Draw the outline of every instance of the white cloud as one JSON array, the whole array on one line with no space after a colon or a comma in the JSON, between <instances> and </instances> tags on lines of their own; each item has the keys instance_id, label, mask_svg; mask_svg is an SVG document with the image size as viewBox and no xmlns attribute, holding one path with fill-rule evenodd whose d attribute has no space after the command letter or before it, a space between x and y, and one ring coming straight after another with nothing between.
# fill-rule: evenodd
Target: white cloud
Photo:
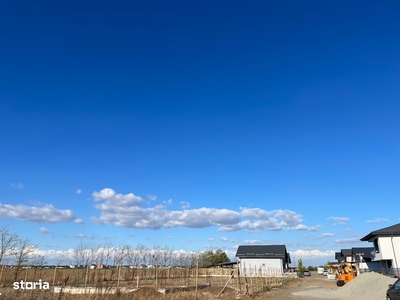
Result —
<instances>
[{"instance_id":1,"label":"white cloud","mask_svg":"<svg viewBox=\"0 0 400 300\"><path fill-rule=\"evenodd\" d=\"M105 203L112 205L128 206L132 205L134 206L139 205L143 203L143 199L142 198L131 193L125 195L121 194L116 194L115 191L109 188L105 188L99 192L93 192L92 195L95 201L98 201L105 200Z\"/></svg>"},{"instance_id":2,"label":"white cloud","mask_svg":"<svg viewBox=\"0 0 400 300\"><path fill-rule=\"evenodd\" d=\"M216 239L212 238L208 238L208 241L214 241Z\"/></svg>"},{"instance_id":3,"label":"white cloud","mask_svg":"<svg viewBox=\"0 0 400 300\"><path fill-rule=\"evenodd\" d=\"M332 233L324 233L317 237L318 238L334 237L336 235Z\"/></svg>"},{"instance_id":4,"label":"white cloud","mask_svg":"<svg viewBox=\"0 0 400 300\"><path fill-rule=\"evenodd\" d=\"M361 243L360 238L359 238L353 237L355 238L351 238L339 239L335 240L335 243L340 244L348 244Z\"/></svg>"},{"instance_id":5,"label":"white cloud","mask_svg":"<svg viewBox=\"0 0 400 300\"><path fill-rule=\"evenodd\" d=\"M309 250L299 249L295 251L290 251L290 255L293 259L294 257L299 258L320 258L333 259L335 256L335 250L328 250L324 251L313 249L315 250Z\"/></svg>"},{"instance_id":6,"label":"white cloud","mask_svg":"<svg viewBox=\"0 0 400 300\"><path fill-rule=\"evenodd\" d=\"M82 192L82 190L81 189L77 189L76 192L76 194L81 194Z\"/></svg>"},{"instance_id":7,"label":"white cloud","mask_svg":"<svg viewBox=\"0 0 400 300\"><path fill-rule=\"evenodd\" d=\"M219 232L241 230L254 231L277 230L305 230L312 231L316 230L318 226L310 227L303 224L302 216L294 211L286 210L276 210L268 211L258 208L240 208L240 211L225 209L207 208L205 207L193 209L189 209L190 205L186 202L180 202L184 210L168 210L165 204L170 204L172 200L162 204L147 208L141 207L144 199L131 193L126 195L118 194L109 187L98 192L93 192L92 197L97 203L94 207L100 211L100 216L91 218L91 221L98 224L107 224L129 228L144 229L154 229L180 227L195 228L201 228L217 226Z\"/></svg>"},{"instance_id":8,"label":"white cloud","mask_svg":"<svg viewBox=\"0 0 400 300\"><path fill-rule=\"evenodd\" d=\"M307 226L303 224L298 224L298 225L291 227L286 228L289 230L296 231L317 231L320 226Z\"/></svg>"},{"instance_id":9,"label":"white cloud","mask_svg":"<svg viewBox=\"0 0 400 300\"><path fill-rule=\"evenodd\" d=\"M220 247L216 245L213 245L207 244L203 246L205 249L214 250L220 249Z\"/></svg>"},{"instance_id":10,"label":"white cloud","mask_svg":"<svg viewBox=\"0 0 400 300\"><path fill-rule=\"evenodd\" d=\"M330 220L334 222L334 225L339 224L346 224L350 219L351 218L343 217L330 217L326 219Z\"/></svg>"},{"instance_id":11,"label":"white cloud","mask_svg":"<svg viewBox=\"0 0 400 300\"><path fill-rule=\"evenodd\" d=\"M228 238L226 237L221 237L218 239L225 242L228 241Z\"/></svg>"},{"instance_id":12,"label":"white cloud","mask_svg":"<svg viewBox=\"0 0 400 300\"><path fill-rule=\"evenodd\" d=\"M94 239L94 236L90 235L82 234L83 233L72 236L66 235L63 237L70 238L85 239Z\"/></svg>"},{"instance_id":13,"label":"white cloud","mask_svg":"<svg viewBox=\"0 0 400 300\"><path fill-rule=\"evenodd\" d=\"M24 184L22 183L11 183L10 186L14 189L15 189L19 190L24 189Z\"/></svg>"},{"instance_id":14,"label":"white cloud","mask_svg":"<svg viewBox=\"0 0 400 300\"><path fill-rule=\"evenodd\" d=\"M75 219L74 222L76 224L84 225L85 224L83 219Z\"/></svg>"},{"instance_id":15,"label":"white cloud","mask_svg":"<svg viewBox=\"0 0 400 300\"><path fill-rule=\"evenodd\" d=\"M43 228L45 227L42 227L37 230L43 234L48 234L50 232L49 229Z\"/></svg>"},{"instance_id":16,"label":"white cloud","mask_svg":"<svg viewBox=\"0 0 400 300\"><path fill-rule=\"evenodd\" d=\"M168 199L170 200L164 201L161 203L167 205L172 205L173 201L172 203L172 199Z\"/></svg>"},{"instance_id":17,"label":"white cloud","mask_svg":"<svg viewBox=\"0 0 400 300\"><path fill-rule=\"evenodd\" d=\"M101 213L100 218L90 218L93 222L101 224L112 224L116 226L141 229L146 228L154 229L178 227L201 228L212 226L218 226L226 224L231 224L240 220L239 213L225 209L220 209L204 208L180 211L168 211L164 205L158 205L152 208L143 208L133 205L116 205L107 201L95 206Z\"/></svg>"},{"instance_id":18,"label":"white cloud","mask_svg":"<svg viewBox=\"0 0 400 300\"><path fill-rule=\"evenodd\" d=\"M245 239L244 244L249 244L253 245L258 244L263 244L262 241L258 240L246 240Z\"/></svg>"},{"instance_id":19,"label":"white cloud","mask_svg":"<svg viewBox=\"0 0 400 300\"><path fill-rule=\"evenodd\" d=\"M157 200L157 196L149 194L150 195L147 195L148 200L155 201Z\"/></svg>"},{"instance_id":20,"label":"white cloud","mask_svg":"<svg viewBox=\"0 0 400 300\"><path fill-rule=\"evenodd\" d=\"M387 222L390 220L386 218L376 218L372 220L366 220L367 223L376 223L383 222Z\"/></svg>"},{"instance_id":21,"label":"white cloud","mask_svg":"<svg viewBox=\"0 0 400 300\"><path fill-rule=\"evenodd\" d=\"M189 202L183 201L181 201L180 204L182 209L189 209L190 207L190 206Z\"/></svg>"},{"instance_id":22,"label":"white cloud","mask_svg":"<svg viewBox=\"0 0 400 300\"><path fill-rule=\"evenodd\" d=\"M320 236L325 237L332 237L336 235L332 233L331 233L324 233Z\"/></svg>"},{"instance_id":23,"label":"white cloud","mask_svg":"<svg viewBox=\"0 0 400 300\"><path fill-rule=\"evenodd\" d=\"M7 218L16 219L22 221L26 221L36 223L50 223L69 222L75 219L74 213L70 210L62 210L56 209L53 205L49 204L45 204L41 206L28 206L20 204L18 205L4 204L0 203L0 218Z\"/></svg>"},{"instance_id":24,"label":"white cloud","mask_svg":"<svg viewBox=\"0 0 400 300\"><path fill-rule=\"evenodd\" d=\"M241 208L241 215L246 219L242 221L235 224L223 226L219 228L219 231L234 231L238 230L245 229L252 232L257 231L263 231L268 230L272 231L289 230L310 230L314 231L317 228L308 227L302 224L303 220L301 215L289 210L276 210L268 211L258 208Z\"/></svg>"}]
</instances>

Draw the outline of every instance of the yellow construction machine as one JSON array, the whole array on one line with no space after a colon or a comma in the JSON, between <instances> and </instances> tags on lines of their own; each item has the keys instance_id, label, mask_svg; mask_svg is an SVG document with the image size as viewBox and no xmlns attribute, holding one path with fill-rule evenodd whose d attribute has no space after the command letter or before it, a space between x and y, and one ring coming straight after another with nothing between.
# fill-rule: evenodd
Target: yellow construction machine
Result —
<instances>
[{"instance_id":1,"label":"yellow construction machine","mask_svg":"<svg viewBox=\"0 0 400 300\"><path fill-rule=\"evenodd\" d=\"M339 264L336 272L337 276L337 286L342 286L352 280L358 275L360 274L359 267L357 262L343 262Z\"/></svg>"}]
</instances>

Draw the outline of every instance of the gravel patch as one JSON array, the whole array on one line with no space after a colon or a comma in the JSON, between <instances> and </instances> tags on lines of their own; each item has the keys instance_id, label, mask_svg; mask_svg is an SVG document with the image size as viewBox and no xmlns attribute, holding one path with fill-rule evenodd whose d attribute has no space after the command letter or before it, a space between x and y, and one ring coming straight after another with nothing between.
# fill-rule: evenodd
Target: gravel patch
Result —
<instances>
[{"instance_id":1,"label":"gravel patch","mask_svg":"<svg viewBox=\"0 0 400 300\"><path fill-rule=\"evenodd\" d=\"M386 292L389 284L392 284L398 279L385 276L377 273L372 272L370 273L365 273L361 274L351 281L342 287L338 288L334 290L320 289L313 289L300 291L292 293L292 295L323 299L329 299L352 300L357 299L370 300L385 299Z\"/></svg>"}]
</instances>

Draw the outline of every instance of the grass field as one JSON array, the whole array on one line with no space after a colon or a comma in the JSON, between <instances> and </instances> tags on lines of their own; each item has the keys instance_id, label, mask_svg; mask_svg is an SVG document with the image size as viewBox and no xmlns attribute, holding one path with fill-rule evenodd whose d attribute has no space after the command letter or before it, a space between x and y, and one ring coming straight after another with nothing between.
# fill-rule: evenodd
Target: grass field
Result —
<instances>
[{"instance_id":1,"label":"grass field","mask_svg":"<svg viewBox=\"0 0 400 300\"><path fill-rule=\"evenodd\" d=\"M240 295L242 300L249 296L267 290L272 286L282 284L293 279L289 277L265 277L257 276L248 278L235 276L230 280L231 269L218 268L212 269L193 268L137 269L124 268L98 269L92 270L87 268L81 269L22 269L18 276L17 282L36 282L40 279L49 283L50 289L46 290L32 289L14 289L14 269L2 268L0 278L0 299L42 300L59 299L105 299L119 299L123 300L140 299L147 300L152 299L181 300L188 300L192 299L207 300L215 299L221 293L220 299L235 299ZM81 288L82 294L70 294L66 292L68 287ZM60 288L64 283L68 277L63 293L54 293L54 287ZM136 290L125 294L123 289ZM93 294L89 294L89 289L98 292ZM164 290L165 294L160 292Z\"/></svg>"}]
</instances>

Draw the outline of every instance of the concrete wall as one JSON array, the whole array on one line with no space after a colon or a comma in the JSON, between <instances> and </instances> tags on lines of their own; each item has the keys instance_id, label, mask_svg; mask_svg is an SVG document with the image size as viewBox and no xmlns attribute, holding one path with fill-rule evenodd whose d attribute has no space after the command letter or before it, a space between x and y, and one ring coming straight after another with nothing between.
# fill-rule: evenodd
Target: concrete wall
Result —
<instances>
[{"instance_id":1,"label":"concrete wall","mask_svg":"<svg viewBox=\"0 0 400 300\"><path fill-rule=\"evenodd\" d=\"M393 267L396 268L400 268L400 237L379 237L378 240L379 252L375 253L374 261L385 260L393 260ZM397 261L397 265L396 267L396 263Z\"/></svg>"},{"instance_id":2,"label":"concrete wall","mask_svg":"<svg viewBox=\"0 0 400 300\"><path fill-rule=\"evenodd\" d=\"M283 272L283 260L278 258L274 259L250 259L240 259L240 270L241 274L245 274L248 276L255 276L256 274L260 274L263 276L280 276Z\"/></svg>"}]
</instances>

